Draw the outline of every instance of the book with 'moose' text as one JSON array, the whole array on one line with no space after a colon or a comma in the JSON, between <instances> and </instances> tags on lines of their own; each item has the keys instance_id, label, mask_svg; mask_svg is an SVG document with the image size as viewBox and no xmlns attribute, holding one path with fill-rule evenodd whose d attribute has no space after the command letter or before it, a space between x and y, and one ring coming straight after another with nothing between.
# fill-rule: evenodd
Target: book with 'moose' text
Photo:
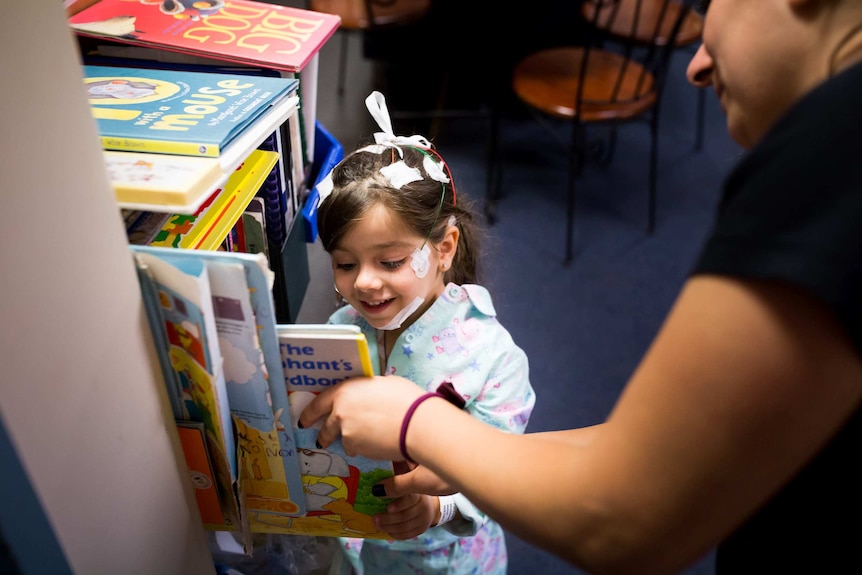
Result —
<instances>
[{"instance_id":1,"label":"book with 'moose' text","mask_svg":"<svg viewBox=\"0 0 862 575\"><path fill-rule=\"evenodd\" d=\"M234 74L85 65L83 69L85 86L93 115L96 120L104 149L194 156L219 157L235 139L264 118L271 109L283 102L289 109L259 137L261 141L285 120L296 103L288 106L287 102L298 86L298 80L292 79Z\"/></svg>"}]
</instances>

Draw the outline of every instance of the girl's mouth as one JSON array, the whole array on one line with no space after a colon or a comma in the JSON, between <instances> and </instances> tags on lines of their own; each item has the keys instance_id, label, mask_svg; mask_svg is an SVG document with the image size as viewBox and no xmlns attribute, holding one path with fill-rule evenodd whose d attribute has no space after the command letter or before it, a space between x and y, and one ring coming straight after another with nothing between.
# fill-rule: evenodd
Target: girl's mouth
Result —
<instances>
[{"instance_id":1,"label":"girl's mouth","mask_svg":"<svg viewBox=\"0 0 862 575\"><path fill-rule=\"evenodd\" d=\"M363 310L370 314L376 315L385 312L394 300L394 297L386 300L367 302L369 301L360 301L362 306Z\"/></svg>"}]
</instances>

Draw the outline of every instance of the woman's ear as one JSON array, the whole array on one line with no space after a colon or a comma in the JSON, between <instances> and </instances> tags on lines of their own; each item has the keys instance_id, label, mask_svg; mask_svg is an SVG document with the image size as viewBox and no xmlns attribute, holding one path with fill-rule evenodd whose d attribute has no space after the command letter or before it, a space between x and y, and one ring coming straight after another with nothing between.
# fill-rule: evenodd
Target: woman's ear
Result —
<instances>
[{"instance_id":1,"label":"woman's ear","mask_svg":"<svg viewBox=\"0 0 862 575\"><path fill-rule=\"evenodd\" d=\"M455 225L448 225L445 232L443 239L437 244L437 248L439 256L439 264L442 271L446 271L451 268L452 262L457 251L459 236L460 238L460 229Z\"/></svg>"}]
</instances>

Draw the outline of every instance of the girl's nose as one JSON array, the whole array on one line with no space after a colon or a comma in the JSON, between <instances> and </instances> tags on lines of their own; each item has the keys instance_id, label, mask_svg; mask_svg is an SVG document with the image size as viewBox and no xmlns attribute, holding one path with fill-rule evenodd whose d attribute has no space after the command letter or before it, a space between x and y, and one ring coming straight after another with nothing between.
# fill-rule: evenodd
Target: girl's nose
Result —
<instances>
[{"instance_id":1,"label":"girl's nose","mask_svg":"<svg viewBox=\"0 0 862 575\"><path fill-rule=\"evenodd\" d=\"M712 82L713 61L704 44L701 44L688 65L686 75L689 82L695 86L701 88L708 87Z\"/></svg>"},{"instance_id":2,"label":"girl's nose","mask_svg":"<svg viewBox=\"0 0 862 575\"><path fill-rule=\"evenodd\" d=\"M364 265L359 267L354 283L355 288L360 291L369 291L377 289L382 285L379 276L373 268L374 267Z\"/></svg>"}]
</instances>

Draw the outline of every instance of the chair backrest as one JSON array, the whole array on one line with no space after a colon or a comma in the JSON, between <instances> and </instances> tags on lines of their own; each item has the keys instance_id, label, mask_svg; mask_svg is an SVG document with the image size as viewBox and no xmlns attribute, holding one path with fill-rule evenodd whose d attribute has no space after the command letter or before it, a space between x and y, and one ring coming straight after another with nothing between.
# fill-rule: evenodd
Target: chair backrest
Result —
<instances>
[{"instance_id":1,"label":"chair backrest","mask_svg":"<svg viewBox=\"0 0 862 575\"><path fill-rule=\"evenodd\" d=\"M594 98L584 93L578 94L578 100L582 108L589 107L592 99L618 102L654 99L662 89L671 54L688 15L692 10L693 0L584 0L581 13L588 21L585 42L585 60L588 64L581 67L581 87L589 85L584 80L586 75L595 65L599 57L606 59L615 54L619 56L619 64L606 66L608 70L616 70L606 83L611 89ZM640 66L631 66L634 61Z\"/></svg>"},{"instance_id":2,"label":"chair backrest","mask_svg":"<svg viewBox=\"0 0 862 575\"><path fill-rule=\"evenodd\" d=\"M691 9L692 3L679 0L632 0L606 1L587 0L582 3L582 14L590 22L616 36L633 36L640 42L644 44L672 45L679 46L687 45L699 40L702 34L703 17ZM681 16L679 28L674 35L674 27Z\"/></svg>"}]
</instances>

